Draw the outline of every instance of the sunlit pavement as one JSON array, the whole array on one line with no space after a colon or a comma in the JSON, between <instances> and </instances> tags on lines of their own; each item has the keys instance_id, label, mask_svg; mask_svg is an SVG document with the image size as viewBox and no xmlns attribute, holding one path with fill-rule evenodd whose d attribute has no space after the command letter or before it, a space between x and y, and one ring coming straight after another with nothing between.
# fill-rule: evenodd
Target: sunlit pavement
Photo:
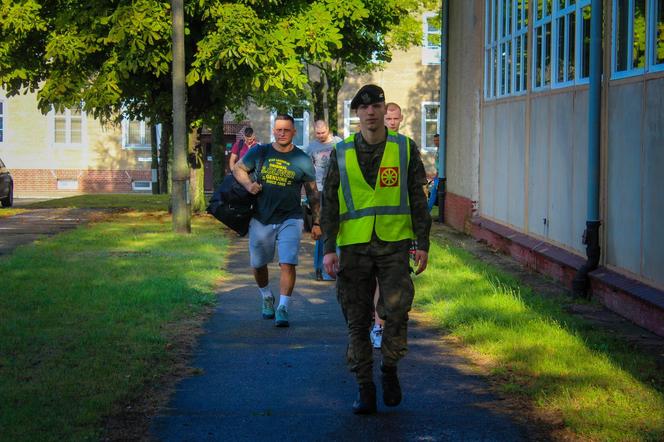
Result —
<instances>
[{"instance_id":1,"label":"sunlit pavement","mask_svg":"<svg viewBox=\"0 0 664 442\"><path fill-rule=\"evenodd\" d=\"M18 246L30 243L42 237L53 235L75 228L86 222L95 214L101 211L96 209L81 209L60 208L56 209L34 209L9 217L0 218L0 256L9 254Z\"/></svg>"},{"instance_id":2,"label":"sunlit pavement","mask_svg":"<svg viewBox=\"0 0 664 442\"><path fill-rule=\"evenodd\" d=\"M329 440L352 441L386 440L401 441L513 441L530 439L528 431L512 420L518 410L508 410L505 403L489 392L483 379L469 373L463 360L443 345L439 335L411 321L409 332L410 353L398 366L405 399L399 407L389 408L382 404L378 363L374 364L379 401L378 414L370 416L356 416L351 413L351 404L357 393L355 381L345 366L346 329L336 298L333 282L314 281L311 254L314 242L303 240L297 281L290 309L291 328L275 328L273 320L262 320L260 312L260 300L248 263L247 239L236 239L228 261L231 276L221 289L215 313L207 325L191 364L202 374L180 381L169 404L153 421L151 432L156 439L166 441L324 441ZM271 288L278 289L278 267L270 265ZM381 355L377 349L373 354L378 362Z\"/></svg>"},{"instance_id":3,"label":"sunlit pavement","mask_svg":"<svg viewBox=\"0 0 664 442\"><path fill-rule=\"evenodd\" d=\"M23 208L31 204L44 201L48 199L46 198L22 198L14 197L13 203L13 207L18 208Z\"/></svg>"}]
</instances>

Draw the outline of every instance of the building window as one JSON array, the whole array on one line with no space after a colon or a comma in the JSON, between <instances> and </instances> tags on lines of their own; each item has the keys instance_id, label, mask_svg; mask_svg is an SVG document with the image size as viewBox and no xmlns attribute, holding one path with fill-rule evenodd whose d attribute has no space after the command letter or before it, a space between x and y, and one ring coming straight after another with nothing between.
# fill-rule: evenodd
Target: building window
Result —
<instances>
[{"instance_id":1,"label":"building window","mask_svg":"<svg viewBox=\"0 0 664 442\"><path fill-rule=\"evenodd\" d=\"M123 119L122 124L122 147L126 149L134 149L138 150L147 149L151 149L151 126L146 121Z\"/></svg>"},{"instance_id":2,"label":"building window","mask_svg":"<svg viewBox=\"0 0 664 442\"><path fill-rule=\"evenodd\" d=\"M588 82L589 70L590 17L591 13L590 0L558 0L553 2L541 0L537 0L533 5L534 9L534 53L532 74L533 90L539 90L549 87L564 87Z\"/></svg>"},{"instance_id":3,"label":"building window","mask_svg":"<svg viewBox=\"0 0 664 442\"><path fill-rule=\"evenodd\" d=\"M4 101L0 100L0 143L4 141L4 128L5 112L5 108Z\"/></svg>"},{"instance_id":4,"label":"building window","mask_svg":"<svg viewBox=\"0 0 664 442\"><path fill-rule=\"evenodd\" d=\"M490 99L519 94L525 92L527 87L527 50L528 28L528 0L485 0L485 82L484 86L486 99Z\"/></svg>"},{"instance_id":5,"label":"building window","mask_svg":"<svg viewBox=\"0 0 664 442\"><path fill-rule=\"evenodd\" d=\"M78 180L64 179L58 179L57 182L57 189L60 190L78 190Z\"/></svg>"},{"instance_id":6,"label":"building window","mask_svg":"<svg viewBox=\"0 0 664 442\"><path fill-rule=\"evenodd\" d=\"M552 66L553 77L552 82L554 87L562 87L587 82L589 70L590 9L590 0L579 1L569 0L560 0L553 3Z\"/></svg>"},{"instance_id":7,"label":"building window","mask_svg":"<svg viewBox=\"0 0 664 442\"><path fill-rule=\"evenodd\" d=\"M613 0L612 69L612 78L621 78L664 69L664 0Z\"/></svg>"},{"instance_id":8,"label":"building window","mask_svg":"<svg viewBox=\"0 0 664 442\"><path fill-rule=\"evenodd\" d=\"M307 149L309 142L309 112L304 108L295 108L290 110L289 109L289 114L294 118L296 133L292 143L303 150ZM271 140L274 141L274 138L272 134L275 118L277 113L272 111L270 121L270 132Z\"/></svg>"},{"instance_id":9,"label":"building window","mask_svg":"<svg viewBox=\"0 0 664 442\"><path fill-rule=\"evenodd\" d=\"M534 42L535 46L532 71L533 75L533 89L540 89L549 86L551 81L551 35L552 29L551 25L552 21L551 12L551 5L549 1L537 0L534 4L534 22L533 26L534 32Z\"/></svg>"},{"instance_id":10,"label":"building window","mask_svg":"<svg viewBox=\"0 0 664 442\"><path fill-rule=\"evenodd\" d=\"M439 103L435 102L422 102L422 132L421 149L427 151L437 151L433 141L434 135L439 132Z\"/></svg>"},{"instance_id":11,"label":"building window","mask_svg":"<svg viewBox=\"0 0 664 442\"><path fill-rule=\"evenodd\" d=\"M74 107L55 111L52 113L53 117L53 142L57 145L82 145L85 134L85 114L80 107Z\"/></svg>"},{"instance_id":12,"label":"building window","mask_svg":"<svg viewBox=\"0 0 664 442\"><path fill-rule=\"evenodd\" d=\"M350 108L351 100L344 100L344 139L348 137L352 134L356 133L360 131L360 124L359 117Z\"/></svg>"},{"instance_id":13,"label":"building window","mask_svg":"<svg viewBox=\"0 0 664 442\"><path fill-rule=\"evenodd\" d=\"M309 112L301 108L293 109L291 114L295 121L296 134L293 143L297 146L306 149L309 143Z\"/></svg>"},{"instance_id":14,"label":"building window","mask_svg":"<svg viewBox=\"0 0 664 442\"><path fill-rule=\"evenodd\" d=\"M423 21L422 64L440 64L441 34L441 29L440 16L434 12L428 12L423 15Z\"/></svg>"},{"instance_id":15,"label":"building window","mask_svg":"<svg viewBox=\"0 0 664 442\"><path fill-rule=\"evenodd\" d=\"M132 190L135 191L151 191L152 189L152 182L150 181L132 181Z\"/></svg>"},{"instance_id":16,"label":"building window","mask_svg":"<svg viewBox=\"0 0 664 442\"><path fill-rule=\"evenodd\" d=\"M664 0L653 0L652 26L650 26L650 36L649 41L652 42L650 52L651 66L658 70L664 69Z\"/></svg>"}]
</instances>

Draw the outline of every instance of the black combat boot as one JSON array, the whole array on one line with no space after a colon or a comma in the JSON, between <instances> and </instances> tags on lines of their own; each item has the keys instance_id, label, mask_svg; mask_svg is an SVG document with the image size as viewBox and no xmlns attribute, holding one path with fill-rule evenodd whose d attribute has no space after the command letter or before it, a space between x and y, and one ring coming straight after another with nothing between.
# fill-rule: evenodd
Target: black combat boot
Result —
<instances>
[{"instance_id":1,"label":"black combat boot","mask_svg":"<svg viewBox=\"0 0 664 442\"><path fill-rule=\"evenodd\" d=\"M376 388L374 382L369 382L371 383L360 384L358 398L354 401L352 409L354 414L371 414L375 413L377 409L376 400Z\"/></svg>"},{"instance_id":2,"label":"black combat boot","mask_svg":"<svg viewBox=\"0 0 664 442\"><path fill-rule=\"evenodd\" d=\"M402 394L399 381L397 374L397 366L388 366L381 364L383 399L386 406L395 406L399 405L402 399Z\"/></svg>"}]
</instances>

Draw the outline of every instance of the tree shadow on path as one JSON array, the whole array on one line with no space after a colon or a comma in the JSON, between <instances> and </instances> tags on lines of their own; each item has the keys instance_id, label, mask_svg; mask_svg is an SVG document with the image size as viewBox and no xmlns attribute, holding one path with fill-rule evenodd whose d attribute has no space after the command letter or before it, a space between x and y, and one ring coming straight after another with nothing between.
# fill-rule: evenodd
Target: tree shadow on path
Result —
<instances>
[{"instance_id":1,"label":"tree shadow on path","mask_svg":"<svg viewBox=\"0 0 664 442\"><path fill-rule=\"evenodd\" d=\"M357 391L355 381L345 366L346 328L337 301L333 282L317 282L313 277L312 257L313 241L302 240L298 278L290 309L291 328L276 328L272 320L262 320L260 313L260 300L248 262L247 239L237 239L232 247L226 268L233 278L222 284L215 313L210 319L200 340L192 362L200 375L181 380L167 407L152 421L151 433L154 438L165 441L195 441L208 440L243 441L278 440L317 441L336 440L513 441L534 439L530 431L516 421L502 401L491 393L482 378L459 368L466 363L451 348L444 346L439 334L413 321L409 331L410 353L400 364L400 376L405 398L399 407L389 408L382 404L377 362L375 369L375 378L379 387L379 412L372 416L356 416L351 413L351 405ZM278 288L278 266L270 265L271 287ZM381 356L377 349L373 355L378 362Z\"/></svg>"}]
</instances>

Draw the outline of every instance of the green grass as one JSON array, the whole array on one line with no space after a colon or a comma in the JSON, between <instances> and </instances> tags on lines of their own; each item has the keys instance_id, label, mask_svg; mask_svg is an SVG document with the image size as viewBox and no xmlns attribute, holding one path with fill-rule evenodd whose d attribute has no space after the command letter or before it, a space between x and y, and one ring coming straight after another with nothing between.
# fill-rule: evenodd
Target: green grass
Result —
<instances>
[{"instance_id":1,"label":"green grass","mask_svg":"<svg viewBox=\"0 0 664 442\"><path fill-rule=\"evenodd\" d=\"M543 410L557 412L570 430L586 439L607 441L664 441L664 374L657 370L656 362L620 340L564 312L561 306L561 299L548 299L537 295L510 277L482 263L463 250L439 243L432 243L430 265L426 272L416 278L417 292L415 304L474 351L491 362L494 377L505 393L519 395L528 399Z\"/></svg>"},{"instance_id":2,"label":"green grass","mask_svg":"<svg viewBox=\"0 0 664 442\"><path fill-rule=\"evenodd\" d=\"M227 242L218 222L209 217L194 217L191 236L172 234L171 217L162 212L154 213L129 212L18 249L11 255L0 260L0 422L0 441L98 440L102 431L104 417L114 414L172 368L175 356L170 343L177 338L178 326L191 319L215 301L214 288L220 277ZM96 194L95 201L120 201ZM153 202L140 202L142 207L149 207Z\"/></svg>"},{"instance_id":3,"label":"green grass","mask_svg":"<svg viewBox=\"0 0 664 442\"><path fill-rule=\"evenodd\" d=\"M9 208L0 208L0 218L12 216L21 213L25 212L25 209Z\"/></svg>"},{"instance_id":4,"label":"green grass","mask_svg":"<svg viewBox=\"0 0 664 442\"><path fill-rule=\"evenodd\" d=\"M109 208L114 209L129 208L140 211L152 211L167 210L170 198L170 195L132 194L90 194L49 200L30 204L25 208L59 208L63 207L76 208Z\"/></svg>"}]
</instances>

